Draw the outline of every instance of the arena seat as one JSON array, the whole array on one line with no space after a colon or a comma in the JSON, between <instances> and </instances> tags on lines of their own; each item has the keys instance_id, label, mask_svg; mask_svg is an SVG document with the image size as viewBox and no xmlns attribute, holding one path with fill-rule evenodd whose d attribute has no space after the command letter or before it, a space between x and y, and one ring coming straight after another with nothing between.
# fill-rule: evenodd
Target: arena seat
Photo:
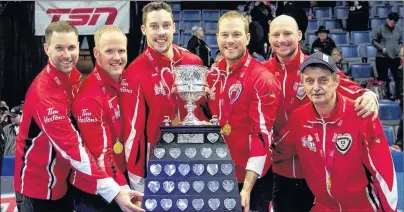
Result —
<instances>
[{"instance_id":1,"label":"arena seat","mask_svg":"<svg viewBox=\"0 0 404 212\"><path fill-rule=\"evenodd\" d=\"M394 126L398 125L402 116L402 114L401 109L398 103L390 101L380 101L379 104L379 117L383 124L383 125Z\"/></svg>"},{"instance_id":2,"label":"arena seat","mask_svg":"<svg viewBox=\"0 0 404 212\"><path fill-rule=\"evenodd\" d=\"M404 5L396 5L396 12L400 15L398 16L403 17L404 15Z\"/></svg>"},{"instance_id":3,"label":"arena seat","mask_svg":"<svg viewBox=\"0 0 404 212\"><path fill-rule=\"evenodd\" d=\"M167 4L171 7L173 11L181 11L181 2L167 2Z\"/></svg>"},{"instance_id":4,"label":"arena seat","mask_svg":"<svg viewBox=\"0 0 404 212\"><path fill-rule=\"evenodd\" d=\"M395 167L396 172L401 172L402 174L403 170L403 152L396 152L392 151L392 156ZM398 180L398 177L397 178Z\"/></svg>"},{"instance_id":5,"label":"arena seat","mask_svg":"<svg viewBox=\"0 0 404 212\"><path fill-rule=\"evenodd\" d=\"M345 44L349 44L349 33L347 32L332 32L329 36L332 38L337 45Z\"/></svg>"},{"instance_id":6,"label":"arena seat","mask_svg":"<svg viewBox=\"0 0 404 212\"><path fill-rule=\"evenodd\" d=\"M202 26L201 21L199 20L189 20L184 19L181 23L180 30L182 30L186 32L191 32L193 26Z\"/></svg>"},{"instance_id":7,"label":"arena seat","mask_svg":"<svg viewBox=\"0 0 404 212\"><path fill-rule=\"evenodd\" d=\"M182 19L182 11L173 11L174 22L175 21L181 21Z\"/></svg>"},{"instance_id":8,"label":"arena seat","mask_svg":"<svg viewBox=\"0 0 404 212\"><path fill-rule=\"evenodd\" d=\"M355 64L362 63L361 50L360 46L358 45L342 45L338 46L341 48L342 53L342 57L350 64Z\"/></svg>"},{"instance_id":9,"label":"arena seat","mask_svg":"<svg viewBox=\"0 0 404 212\"><path fill-rule=\"evenodd\" d=\"M174 32L173 43L177 45L181 45L180 33L176 32L175 34Z\"/></svg>"},{"instance_id":10,"label":"arena seat","mask_svg":"<svg viewBox=\"0 0 404 212\"><path fill-rule=\"evenodd\" d=\"M361 83L369 80L374 79L373 68L371 64L367 64L354 64L350 65L351 77L355 79L354 80Z\"/></svg>"},{"instance_id":11,"label":"arena seat","mask_svg":"<svg viewBox=\"0 0 404 212\"><path fill-rule=\"evenodd\" d=\"M310 8L304 8L304 10L307 16L310 16L308 15L312 14L312 9Z\"/></svg>"},{"instance_id":12,"label":"arena seat","mask_svg":"<svg viewBox=\"0 0 404 212\"><path fill-rule=\"evenodd\" d=\"M371 42L371 31L352 31L351 34L351 43L354 44L358 44L356 45L363 44L370 44Z\"/></svg>"},{"instance_id":13,"label":"arena seat","mask_svg":"<svg viewBox=\"0 0 404 212\"><path fill-rule=\"evenodd\" d=\"M210 20L204 20L202 24L203 28L204 28L205 32L210 33L216 33L217 31L217 19L216 21Z\"/></svg>"},{"instance_id":14,"label":"arena seat","mask_svg":"<svg viewBox=\"0 0 404 212\"><path fill-rule=\"evenodd\" d=\"M307 31L313 31L318 29L319 25L317 20L313 19L312 20L308 20L308 24Z\"/></svg>"},{"instance_id":15,"label":"arena seat","mask_svg":"<svg viewBox=\"0 0 404 212\"><path fill-rule=\"evenodd\" d=\"M11 156L3 156L3 158L2 171L1 176L14 176L15 158L15 156L13 155Z\"/></svg>"},{"instance_id":16,"label":"arena seat","mask_svg":"<svg viewBox=\"0 0 404 212\"><path fill-rule=\"evenodd\" d=\"M335 17L338 19L347 19L349 14L349 8L347 7L335 7L334 10Z\"/></svg>"},{"instance_id":17,"label":"arena seat","mask_svg":"<svg viewBox=\"0 0 404 212\"><path fill-rule=\"evenodd\" d=\"M201 11L199 10L183 10L183 20L196 21L200 21L201 19Z\"/></svg>"},{"instance_id":18,"label":"arena seat","mask_svg":"<svg viewBox=\"0 0 404 212\"><path fill-rule=\"evenodd\" d=\"M182 33L181 40L183 41L181 42L182 46L186 48L189 40L191 39L192 35L191 33Z\"/></svg>"},{"instance_id":19,"label":"arena seat","mask_svg":"<svg viewBox=\"0 0 404 212\"><path fill-rule=\"evenodd\" d=\"M310 49L312 44L318 37L318 36L312 33L306 33L305 39L306 39L305 43L310 45Z\"/></svg>"},{"instance_id":20,"label":"arena seat","mask_svg":"<svg viewBox=\"0 0 404 212\"><path fill-rule=\"evenodd\" d=\"M392 6L389 6L385 5L383 6L379 5L375 7L375 16L376 16L380 18L385 18L389 15L388 14L392 12L393 10Z\"/></svg>"},{"instance_id":21,"label":"arena seat","mask_svg":"<svg viewBox=\"0 0 404 212\"><path fill-rule=\"evenodd\" d=\"M370 18L370 26L371 28L375 28L380 26L384 24L386 19L384 18Z\"/></svg>"},{"instance_id":22,"label":"arena seat","mask_svg":"<svg viewBox=\"0 0 404 212\"><path fill-rule=\"evenodd\" d=\"M330 7L314 7L313 10L313 14L316 19L331 18L333 17L332 10L332 8Z\"/></svg>"},{"instance_id":23,"label":"arena seat","mask_svg":"<svg viewBox=\"0 0 404 212\"><path fill-rule=\"evenodd\" d=\"M336 29L341 30L343 29L343 25L341 20L339 19L325 19L323 20L323 24L327 29L331 30L335 30Z\"/></svg>"},{"instance_id":24,"label":"arena seat","mask_svg":"<svg viewBox=\"0 0 404 212\"><path fill-rule=\"evenodd\" d=\"M384 131L388 142L389 147L390 146L394 144L395 140L394 128L391 126L383 126Z\"/></svg>"},{"instance_id":25,"label":"arena seat","mask_svg":"<svg viewBox=\"0 0 404 212\"><path fill-rule=\"evenodd\" d=\"M214 61L216 57L216 52L220 49L217 47L210 47L211 51L211 59L212 57Z\"/></svg>"},{"instance_id":26,"label":"arena seat","mask_svg":"<svg viewBox=\"0 0 404 212\"><path fill-rule=\"evenodd\" d=\"M215 47L217 46L217 42L216 35L215 33L205 33L205 35L204 39L206 43L209 47Z\"/></svg>"},{"instance_id":27,"label":"arena seat","mask_svg":"<svg viewBox=\"0 0 404 212\"><path fill-rule=\"evenodd\" d=\"M202 19L206 21L207 20L212 21L216 21L216 23L219 19L220 17L220 10L202 10Z\"/></svg>"}]
</instances>

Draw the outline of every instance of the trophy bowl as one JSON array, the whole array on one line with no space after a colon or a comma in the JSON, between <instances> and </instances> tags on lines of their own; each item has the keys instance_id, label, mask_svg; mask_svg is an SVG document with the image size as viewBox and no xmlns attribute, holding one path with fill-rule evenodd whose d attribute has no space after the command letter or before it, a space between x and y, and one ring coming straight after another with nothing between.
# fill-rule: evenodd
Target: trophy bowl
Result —
<instances>
[{"instance_id":1,"label":"trophy bowl","mask_svg":"<svg viewBox=\"0 0 404 212\"><path fill-rule=\"evenodd\" d=\"M201 125L201 122L195 117L194 112L195 107L194 103L200 99L201 97L205 95L205 89L209 87L207 83L207 77L210 72L207 67L198 65L180 65L173 68L173 70L167 69L162 70L161 74L161 78L164 85L168 87L163 77L163 73L166 71L170 72L174 78L174 86L178 95L186 102L185 108L186 108L188 113L182 122L182 125ZM219 78L219 74L218 76L216 83Z\"/></svg>"}]
</instances>

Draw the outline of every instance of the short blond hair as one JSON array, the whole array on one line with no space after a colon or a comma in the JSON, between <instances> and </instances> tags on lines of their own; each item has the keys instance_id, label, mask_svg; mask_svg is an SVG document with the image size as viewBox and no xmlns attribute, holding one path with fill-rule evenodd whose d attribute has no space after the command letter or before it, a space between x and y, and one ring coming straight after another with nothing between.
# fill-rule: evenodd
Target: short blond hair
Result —
<instances>
[{"instance_id":1,"label":"short blond hair","mask_svg":"<svg viewBox=\"0 0 404 212\"><path fill-rule=\"evenodd\" d=\"M244 28L247 35L249 32L249 25L248 21L244 15L236 11L228 11L219 18L217 28L219 32L220 24L220 22L225 19L232 18L239 18L244 24Z\"/></svg>"},{"instance_id":2,"label":"short blond hair","mask_svg":"<svg viewBox=\"0 0 404 212\"><path fill-rule=\"evenodd\" d=\"M125 33L118 27L117 26L107 25L108 26L104 26L97 30L94 36L95 47L99 47L100 43L101 36L105 33L110 32L116 32L120 33L126 37Z\"/></svg>"},{"instance_id":3,"label":"short blond hair","mask_svg":"<svg viewBox=\"0 0 404 212\"><path fill-rule=\"evenodd\" d=\"M72 24L68 22L64 21L57 21L49 24L47 28L45 30L45 42L48 44L50 44L50 42L53 32L62 33L67 33L74 32L78 39L78 31L76 27Z\"/></svg>"}]
</instances>

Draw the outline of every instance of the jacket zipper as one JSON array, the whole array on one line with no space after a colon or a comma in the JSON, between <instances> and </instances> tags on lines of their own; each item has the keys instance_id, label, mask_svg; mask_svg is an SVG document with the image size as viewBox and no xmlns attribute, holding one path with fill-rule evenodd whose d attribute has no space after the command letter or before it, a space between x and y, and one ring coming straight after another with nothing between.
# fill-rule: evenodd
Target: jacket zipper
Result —
<instances>
[{"instance_id":1,"label":"jacket zipper","mask_svg":"<svg viewBox=\"0 0 404 212\"><path fill-rule=\"evenodd\" d=\"M286 99L286 85L287 75L287 71L285 65L286 64L281 64L283 72L284 72L284 76L282 86L282 88L284 99ZM294 178L296 178L295 167L295 156L293 156L292 159L292 173ZM288 120L288 117L286 111L284 111L285 119L286 120Z\"/></svg>"},{"instance_id":2,"label":"jacket zipper","mask_svg":"<svg viewBox=\"0 0 404 212\"><path fill-rule=\"evenodd\" d=\"M327 184L328 180L330 177L330 172L328 171L326 165L325 168L326 180L325 178L327 193L328 191L329 196L337 202L339 206L339 211L342 212L341 204L333 197L331 193L331 189L329 188ZM326 159L326 156L326 124L328 124L324 122L324 120L321 121L323 132L323 143L322 147L323 149L323 153ZM325 163L327 162L325 161L324 161Z\"/></svg>"}]
</instances>

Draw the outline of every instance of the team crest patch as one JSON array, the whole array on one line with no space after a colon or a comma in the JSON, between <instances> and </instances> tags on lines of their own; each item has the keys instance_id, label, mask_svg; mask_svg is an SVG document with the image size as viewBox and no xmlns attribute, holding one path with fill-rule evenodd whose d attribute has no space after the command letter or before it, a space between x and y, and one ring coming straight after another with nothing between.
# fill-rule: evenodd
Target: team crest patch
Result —
<instances>
[{"instance_id":1,"label":"team crest patch","mask_svg":"<svg viewBox=\"0 0 404 212\"><path fill-rule=\"evenodd\" d=\"M242 89L242 85L239 83L231 85L228 92L228 96L231 104L233 104L240 96Z\"/></svg>"},{"instance_id":2,"label":"team crest patch","mask_svg":"<svg viewBox=\"0 0 404 212\"><path fill-rule=\"evenodd\" d=\"M298 83L294 83L293 88L296 92L297 92L296 97L297 98L300 100L303 100L306 95L302 84L300 82Z\"/></svg>"},{"instance_id":3,"label":"team crest patch","mask_svg":"<svg viewBox=\"0 0 404 212\"><path fill-rule=\"evenodd\" d=\"M337 149L341 154L345 155L352 145L352 136L348 133L344 133L346 134L338 134L337 137L336 145Z\"/></svg>"}]
</instances>

